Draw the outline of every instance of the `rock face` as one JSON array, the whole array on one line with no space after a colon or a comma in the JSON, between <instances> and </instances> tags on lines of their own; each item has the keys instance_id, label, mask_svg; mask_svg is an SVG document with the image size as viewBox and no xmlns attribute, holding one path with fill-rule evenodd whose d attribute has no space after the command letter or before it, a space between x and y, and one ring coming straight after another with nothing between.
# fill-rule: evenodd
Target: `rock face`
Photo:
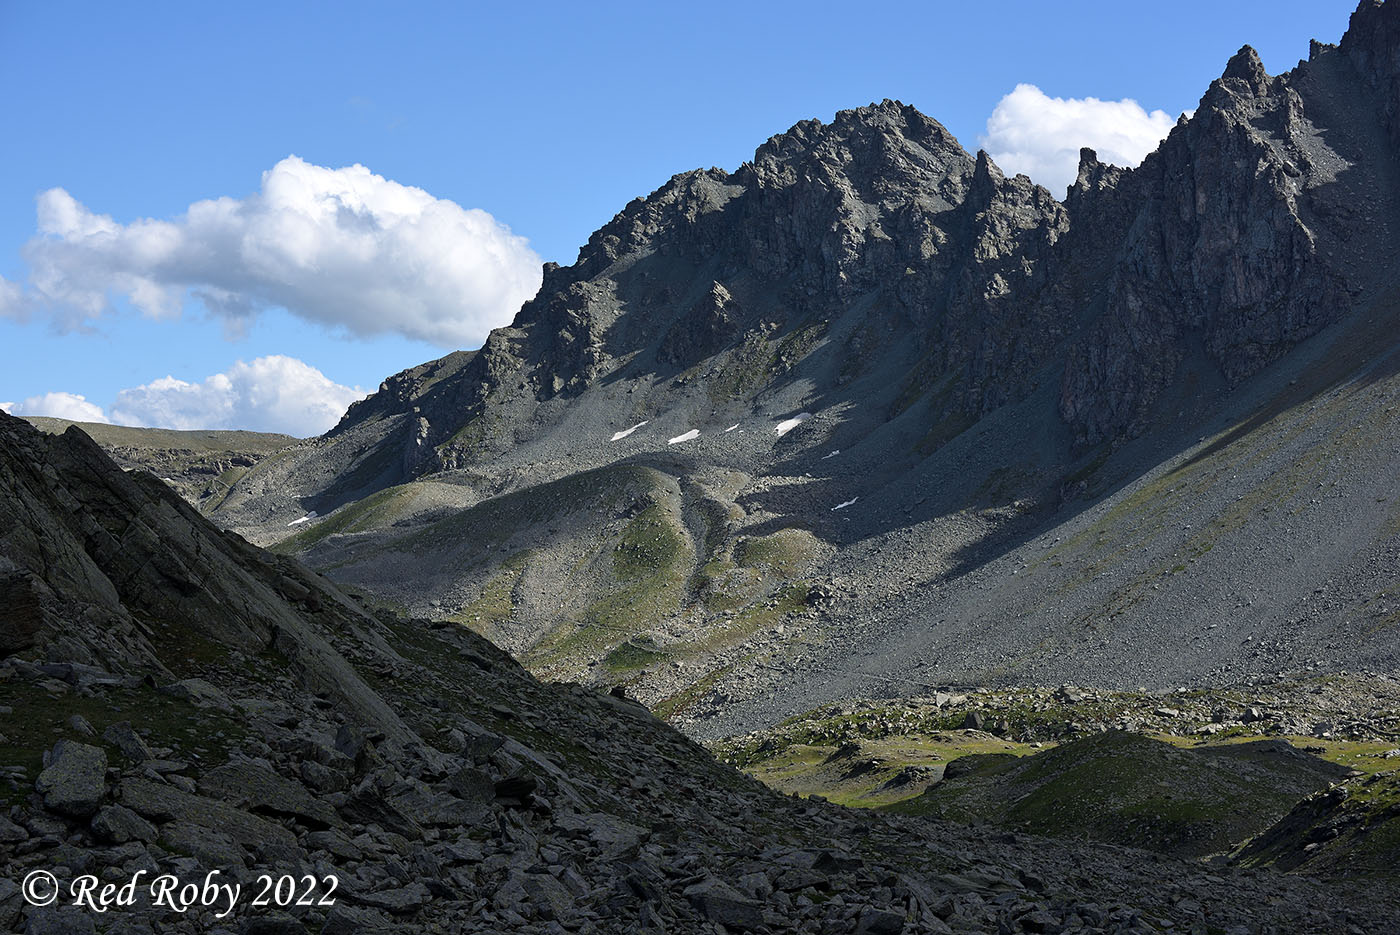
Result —
<instances>
[{"instance_id":1,"label":"rock face","mask_svg":"<svg viewBox=\"0 0 1400 935\"><path fill-rule=\"evenodd\" d=\"M1400 162L1396 142L1400 3L1361 3L1339 45L1314 43L1308 62L1271 77L1248 46L1232 57L1191 114L1134 170L1105 165L1089 150L1063 200L962 147L939 123L893 100L794 125L734 170L692 170L628 205L585 244L573 266L547 268L539 294L476 352L458 352L392 376L330 433L261 461L218 504L214 521L415 613L468 622L549 677L619 683L667 714L727 720L714 731L744 730L879 686L1022 680L1158 687L1318 668L1388 669L1400 658L1400 635L1388 592L1400 500L1389 439L1400 309L1392 259L1400 253ZM12 578L12 645L32 642L39 584Z\"/></svg>"},{"instance_id":2,"label":"rock face","mask_svg":"<svg viewBox=\"0 0 1400 935\"><path fill-rule=\"evenodd\" d=\"M0 660L0 775L11 807L0 821L0 929L29 932L94 932L94 912L65 906L28 907L14 883L38 868L54 872L63 893L85 871L113 881L169 873L188 885L215 871L252 894L260 874L310 874L319 884L312 906L209 905L182 912L139 898L96 921L107 929L136 932L525 932L594 931L917 932L1244 930L1274 933L1388 929L1400 910L1388 889L1356 894L1264 872L1246 875L1111 849L847 810L779 795L730 770L631 700L569 684L541 684L488 642L460 626L367 612L325 580L216 530L160 483L123 473L77 430L50 439L0 413L1 557L40 595L38 625L25 649ZM190 579L217 596L241 587L247 602L220 608L182 584ZM104 547L116 529L151 539L124 552ZM316 607L278 583L285 575L320 599Z\"/></svg>"},{"instance_id":3,"label":"rock face","mask_svg":"<svg viewBox=\"0 0 1400 935\"><path fill-rule=\"evenodd\" d=\"M300 606L316 605L327 621L343 619L345 600L326 591L315 576L291 562L271 559L239 538L210 527L196 511L150 474L120 471L88 436L75 427L58 436L44 436L18 419L0 420L0 571L6 591L17 591L23 599L0 610L0 645L98 669L108 680L152 674L168 682L173 693L205 702L218 699L213 687L171 678L170 659L187 663L211 654L279 652L304 671L309 684L381 725L386 734L408 736L404 727L314 628L309 628L283 592L291 589L283 579L296 580ZM70 668L66 672L76 683L83 674Z\"/></svg>"},{"instance_id":4,"label":"rock face","mask_svg":"<svg viewBox=\"0 0 1400 935\"><path fill-rule=\"evenodd\" d=\"M1354 258L1393 246L1394 230L1367 230L1360 217L1379 208L1380 217L1394 219L1394 151L1376 131L1387 106L1370 79L1335 49L1316 49L1314 58L1286 76L1269 77L1253 49L1245 46L1230 60L1222 77L1212 84L1191 120L1183 121L1137 170L1121 174L1113 186L1095 184L1102 172L1088 153L1068 202L1072 218L1082 206L1120 247L1103 284L1108 291L1103 313L1075 345L1065 368L1060 412L1082 440L1096 442L1124 430L1141 431L1192 342L1197 342L1230 384L1238 383L1348 311L1368 279ZM1370 120L1355 120L1343 110L1363 111ZM1394 8L1372 14L1394 21Z\"/></svg>"}]
</instances>

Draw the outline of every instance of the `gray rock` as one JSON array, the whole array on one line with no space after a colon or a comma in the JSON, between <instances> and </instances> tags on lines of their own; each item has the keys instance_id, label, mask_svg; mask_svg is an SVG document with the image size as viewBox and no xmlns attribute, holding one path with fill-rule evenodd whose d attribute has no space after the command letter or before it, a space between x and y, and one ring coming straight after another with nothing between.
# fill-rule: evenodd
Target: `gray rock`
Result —
<instances>
[{"instance_id":1,"label":"gray rock","mask_svg":"<svg viewBox=\"0 0 1400 935\"><path fill-rule=\"evenodd\" d=\"M704 919L743 931L755 930L764 924L761 904L744 896L737 890L714 877L708 877L702 881L686 887L683 893Z\"/></svg>"},{"instance_id":2,"label":"gray rock","mask_svg":"<svg viewBox=\"0 0 1400 935\"><path fill-rule=\"evenodd\" d=\"M305 925L300 921L288 915L280 913L276 915L249 918L240 929L240 935L305 935L307 930Z\"/></svg>"},{"instance_id":3,"label":"gray rock","mask_svg":"<svg viewBox=\"0 0 1400 935\"><path fill-rule=\"evenodd\" d=\"M271 769L265 762L241 758L237 758L204 774L199 781L200 790L207 795L221 798L260 813L294 816L318 828L328 828L341 822L331 806L313 797L301 784L285 778Z\"/></svg>"},{"instance_id":4,"label":"gray rock","mask_svg":"<svg viewBox=\"0 0 1400 935\"><path fill-rule=\"evenodd\" d=\"M574 897L564 885L554 877L546 873L527 873L524 877L524 887L527 898L537 915L546 920L559 920L571 917L574 913Z\"/></svg>"},{"instance_id":5,"label":"gray rock","mask_svg":"<svg viewBox=\"0 0 1400 935\"><path fill-rule=\"evenodd\" d=\"M232 713L234 709L232 702L224 692L205 680L197 678L189 678L163 686L160 691L165 694L187 701L197 706L213 708Z\"/></svg>"},{"instance_id":6,"label":"gray rock","mask_svg":"<svg viewBox=\"0 0 1400 935\"><path fill-rule=\"evenodd\" d=\"M11 821L8 817L0 814L0 844L13 844L28 840L29 834L25 829Z\"/></svg>"},{"instance_id":7,"label":"gray rock","mask_svg":"<svg viewBox=\"0 0 1400 935\"><path fill-rule=\"evenodd\" d=\"M385 910L395 914L408 914L417 910L430 900L430 892L422 882L416 881L404 887L382 890L377 892L360 894L357 897L358 901L368 906Z\"/></svg>"},{"instance_id":8,"label":"gray rock","mask_svg":"<svg viewBox=\"0 0 1400 935\"><path fill-rule=\"evenodd\" d=\"M164 824L160 830L160 845L168 850L193 857L204 868L210 870L217 869L227 873L243 868L245 862L243 849L229 835L203 825L178 820Z\"/></svg>"},{"instance_id":9,"label":"gray rock","mask_svg":"<svg viewBox=\"0 0 1400 935\"><path fill-rule=\"evenodd\" d=\"M127 721L112 723L103 733L103 739L117 747L124 756L133 763L141 763L154 757L148 746Z\"/></svg>"},{"instance_id":10,"label":"gray rock","mask_svg":"<svg viewBox=\"0 0 1400 935\"><path fill-rule=\"evenodd\" d=\"M358 935L389 930L391 924L375 911L349 906L339 901L328 911L325 923L321 930L321 935Z\"/></svg>"},{"instance_id":11,"label":"gray rock","mask_svg":"<svg viewBox=\"0 0 1400 935\"><path fill-rule=\"evenodd\" d=\"M74 714L67 720L67 726L80 735L86 737L90 737L95 735L95 730L89 721L81 715Z\"/></svg>"},{"instance_id":12,"label":"gray rock","mask_svg":"<svg viewBox=\"0 0 1400 935\"><path fill-rule=\"evenodd\" d=\"M102 808L92 820L92 830L103 839L119 844L134 841L150 842L156 839L158 832L153 825L129 809L119 805L110 805Z\"/></svg>"},{"instance_id":13,"label":"gray rock","mask_svg":"<svg viewBox=\"0 0 1400 935\"><path fill-rule=\"evenodd\" d=\"M49 906L37 909L31 914L23 930L23 935L93 935L95 927L90 913L74 907Z\"/></svg>"},{"instance_id":14,"label":"gray rock","mask_svg":"<svg viewBox=\"0 0 1400 935\"><path fill-rule=\"evenodd\" d=\"M245 848L261 849L270 845L289 848L296 847L296 838L286 828L233 807L227 804L139 778L125 778L119 786L118 797L122 804L151 820L162 822L177 820L226 834Z\"/></svg>"},{"instance_id":15,"label":"gray rock","mask_svg":"<svg viewBox=\"0 0 1400 935\"><path fill-rule=\"evenodd\" d=\"M857 918L856 935L900 935L904 930L906 922L904 915L893 911L868 906L863 908Z\"/></svg>"},{"instance_id":16,"label":"gray rock","mask_svg":"<svg viewBox=\"0 0 1400 935\"><path fill-rule=\"evenodd\" d=\"M313 760L304 760L300 768L301 777L306 786L319 793L327 793L343 791L348 787L348 780L345 774L330 768Z\"/></svg>"},{"instance_id":17,"label":"gray rock","mask_svg":"<svg viewBox=\"0 0 1400 935\"><path fill-rule=\"evenodd\" d=\"M46 768L40 773L36 782L36 790L43 794L45 806L51 810L76 817L87 817L96 812L106 794L107 755L102 748L71 741L59 741L48 755Z\"/></svg>"}]
</instances>

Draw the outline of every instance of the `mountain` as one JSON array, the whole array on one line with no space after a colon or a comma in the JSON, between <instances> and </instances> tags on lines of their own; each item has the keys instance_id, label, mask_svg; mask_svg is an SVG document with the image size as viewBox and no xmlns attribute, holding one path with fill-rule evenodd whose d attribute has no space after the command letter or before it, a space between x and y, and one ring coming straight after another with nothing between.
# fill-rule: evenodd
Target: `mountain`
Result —
<instances>
[{"instance_id":1,"label":"mountain","mask_svg":"<svg viewBox=\"0 0 1400 935\"><path fill-rule=\"evenodd\" d=\"M180 430L119 426L102 423L89 423L49 417L26 417L27 421L43 431L57 434L76 424L123 468L147 470L162 478L187 500L206 512L214 508L240 476L264 458L297 443L298 439L288 435L234 430Z\"/></svg>"},{"instance_id":2,"label":"mountain","mask_svg":"<svg viewBox=\"0 0 1400 935\"><path fill-rule=\"evenodd\" d=\"M695 170L636 200L590 238L572 267L547 266L540 293L476 352L459 352L393 376L328 434L251 468L212 512L217 523L300 558L392 607L471 624L545 675L617 683L701 735L749 730L842 696L915 692L946 683L1085 683L1116 687L1228 684L1261 673L1393 668L1400 656L1393 574L1400 520L1392 421L1400 295L1393 258L1400 254L1400 3L1365 0L1339 45L1313 43L1308 61L1272 77L1249 46L1234 56L1197 106L1135 170L1107 166L1086 150L1065 200L968 152L937 122L893 100L799 124L764 144L737 171Z\"/></svg>"},{"instance_id":3,"label":"mountain","mask_svg":"<svg viewBox=\"0 0 1400 935\"><path fill-rule=\"evenodd\" d=\"M461 626L366 612L356 600L295 561L260 550L214 527L149 473L122 471L77 427L53 437L0 413L0 769L7 809L0 817L0 926L25 934L117 932L335 933L636 931L840 932L1159 931L1163 927L1272 932L1383 931L1400 913L1388 892L1187 863L1138 852L896 816L876 816L780 795L726 767L632 700L568 684L543 685L489 643ZM216 878L245 891L183 911L142 896L102 913L69 905L29 906L17 885L37 870L52 872L64 890L79 874L100 872L105 882L172 874L183 883ZM292 874L315 881L312 905L253 908L258 874Z\"/></svg>"}]
</instances>

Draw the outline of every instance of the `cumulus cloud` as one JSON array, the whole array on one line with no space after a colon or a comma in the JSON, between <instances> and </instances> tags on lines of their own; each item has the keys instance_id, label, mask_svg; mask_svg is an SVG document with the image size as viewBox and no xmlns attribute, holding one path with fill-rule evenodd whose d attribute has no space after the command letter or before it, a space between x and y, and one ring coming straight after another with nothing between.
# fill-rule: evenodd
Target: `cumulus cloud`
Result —
<instances>
[{"instance_id":1,"label":"cumulus cloud","mask_svg":"<svg viewBox=\"0 0 1400 935\"><path fill-rule=\"evenodd\" d=\"M248 362L240 361L224 372L194 383L167 376L137 387L120 391L111 409L114 423L181 429L243 429L283 433L303 437L319 434L333 427L351 403L367 395L362 389L338 385L317 369L297 359L274 354Z\"/></svg>"},{"instance_id":2,"label":"cumulus cloud","mask_svg":"<svg viewBox=\"0 0 1400 935\"><path fill-rule=\"evenodd\" d=\"M2 404L6 411L18 416L46 416L84 422L109 423L109 419L101 407L89 401L82 395L65 392L49 392L41 395L29 397L20 402Z\"/></svg>"},{"instance_id":3,"label":"cumulus cloud","mask_svg":"<svg viewBox=\"0 0 1400 935\"><path fill-rule=\"evenodd\" d=\"M263 174L260 191L242 199L225 197L196 202L174 220L141 219L125 225L89 209L60 187L43 192L37 199L38 233L22 250L30 268L27 293L0 279L0 313L14 317L31 307L48 309L62 327L80 330L111 309L113 296L122 296L143 313L154 318L177 318L190 297L238 331L263 308L282 307L305 319L363 335L391 332L448 347L479 345L491 328L505 324L541 284L541 261L526 241L488 214L376 175L361 164L332 170L290 156Z\"/></svg>"},{"instance_id":4,"label":"cumulus cloud","mask_svg":"<svg viewBox=\"0 0 1400 935\"><path fill-rule=\"evenodd\" d=\"M1101 161L1125 167L1136 166L1169 133L1176 120L1160 109L1148 113L1134 100L1105 101L1094 98L1051 98L1033 84L1021 84L1001 99L987 122L987 130L980 143L998 165L1009 174L1024 173L1060 197L1076 177L1080 147L1094 148Z\"/></svg>"}]
</instances>

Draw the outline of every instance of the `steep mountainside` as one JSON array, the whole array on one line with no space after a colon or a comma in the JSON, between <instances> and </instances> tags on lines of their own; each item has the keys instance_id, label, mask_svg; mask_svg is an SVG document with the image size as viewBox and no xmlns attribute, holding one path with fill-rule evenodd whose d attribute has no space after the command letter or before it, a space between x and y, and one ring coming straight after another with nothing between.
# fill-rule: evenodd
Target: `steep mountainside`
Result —
<instances>
[{"instance_id":1,"label":"steep mountainside","mask_svg":"<svg viewBox=\"0 0 1400 935\"><path fill-rule=\"evenodd\" d=\"M323 578L216 529L149 474L122 472L77 428L55 438L0 413L0 639L0 796L0 928L26 932L420 932L697 931L920 933L1025 931L1150 932L1163 929L1280 932L1383 931L1398 917L1393 897L1263 873L1239 874L1145 854L906 818L871 816L779 795L725 767L632 701L568 685L542 685L484 640L461 627L369 614ZM102 913L65 904L29 906L16 883L35 870L51 871L63 887L85 871L113 880L168 873L188 883L214 871L245 886L244 900L179 911L144 898ZM315 904L260 910L249 904L261 873L313 874Z\"/></svg>"},{"instance_id":2,"label":"steep mountainside","mask_svg":"<svg viewBox=\"0 0 1400 935\"><path fill-rule=\"evenodd\" d=\"M480 628L545 673L629 683L646 701L731 731L839 697L958 681L1074 680L1125 686L1231 680L1262 670L1394 665L1400 645L1391 594L1397 526L1391 396L1400 305L1400 162L1394 145L1400 96L1400 3L1365 0L1339 46L1314 43L1308 62L1271 77L1247 46L1139 169L1111 168L1088 151L1063 203L1022 177L1007 179L985 154L970 155L934 120L892 101L793 126L732 173L716 169L681 174L595 232L571 268L547 267L541 292L475 353L457 353L392 377L326 436L250 470L214 513L219 523L291 552L412 612L442 614ZM290 530L310 510L326 517Z\"/></svg>"}]
</instances>

